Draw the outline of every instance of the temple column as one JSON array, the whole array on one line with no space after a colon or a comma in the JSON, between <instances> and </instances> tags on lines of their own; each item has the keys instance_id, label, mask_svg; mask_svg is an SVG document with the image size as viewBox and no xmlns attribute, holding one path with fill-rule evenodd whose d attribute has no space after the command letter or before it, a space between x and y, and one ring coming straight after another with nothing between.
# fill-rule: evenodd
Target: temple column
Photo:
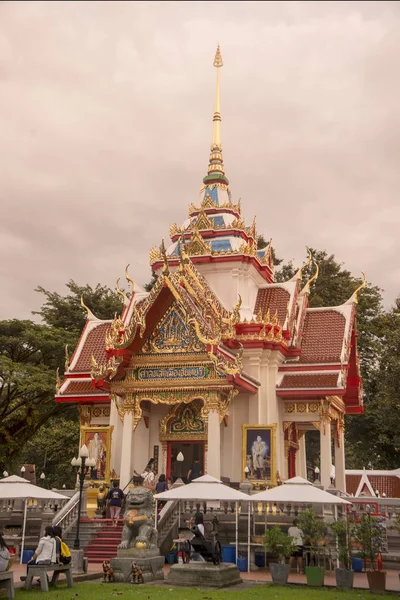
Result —
<instances>
[{"instance_id":1,"label":"temple column","mask_svg":"<svg viewBox=\"0 0 400 600\"><path fill-rule=\"evenodd\" d=\"M298 450L296 454L296 475L297 475L307 480L306 456L305 432L300 432L300 435L298 441L299 446Z\"/></svg>"},{"instance_id":2,"label":"temple column","mask_svg":"<svg viewBox=\"0 0 400 600\"><path fill-rule=\"evenodd\" d=\"M120 476L120 487L123 488L128 484L132 476L132 449L133 427L133 412L129 411L130 412L125 412L122 436L121 461Z\"/></svg>"},{"instance_id":3,"label":"temple column","mask_svg":"<svg viewBox=\"0 0 400 600\"><path fill-rule=\"evenodd\" d=\"M321 483L324 488L328 488L330 484L330 476L332 469L331 437L331 424L329 419L326 419L324 422L320 421L320 475Z\"/></svg>"},{"instance_id":4,"label":"temple column","mask_svg":"<svg viewBox=\"0 0 400 600\"><path fill-rule=\"evenodd\" d=\"M336 437L335 438L334 450L335 458L335 487L343 491L346 491L345 461L344 434L343 428L340 428Z\"/></svg>"},{"instance_id":5,"label":"temple column","mask_svg":"<svg viewBox=\"0 0 400 600\"><path fill-rule=\"evenodd\" d=\"M208 420L208 439L207 462L207 474L220 479L221 473L221 448L220 444L221 440L220 432L219 411L215 406L209 409Z\"/></svg>"}]
</instances>

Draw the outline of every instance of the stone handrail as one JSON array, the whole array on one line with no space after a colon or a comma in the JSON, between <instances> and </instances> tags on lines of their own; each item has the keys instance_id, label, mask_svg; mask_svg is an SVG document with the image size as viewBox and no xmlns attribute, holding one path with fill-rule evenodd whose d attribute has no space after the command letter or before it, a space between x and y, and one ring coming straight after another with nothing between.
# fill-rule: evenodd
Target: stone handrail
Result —
<instances>
[{"instance_id":1,"label":"stone handrail","mask_svg":"<svg viewBox=\"0 0 400 600\"><path fill-rule=\"evenodd\" d=\"M57 526L61 527L63 531L63 536L73 526L77 519L78 508L79 500L79 491L77 491L55 516L52 522L52 526Z\"/></svg>"}]
</instances>

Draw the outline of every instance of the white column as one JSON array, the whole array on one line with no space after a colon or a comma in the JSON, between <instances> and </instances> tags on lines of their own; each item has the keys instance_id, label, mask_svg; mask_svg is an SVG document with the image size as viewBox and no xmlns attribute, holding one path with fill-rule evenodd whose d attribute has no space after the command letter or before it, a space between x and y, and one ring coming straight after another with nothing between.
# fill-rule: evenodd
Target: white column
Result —
<instances>
[{"instance_id":1,"label":"white column","mask_svg":"<svg viewBox=\"0 0 400 600\"><path fill-rule=\"evenodd\" d=\"M343 430L339 430L338 437L339 435L339 441L335 436L335 444L334 448L335 458L335 487L343 491L346 491L345 463L344 433Z\"/></svg>"},{"instance_id":2,"label":"white column","mask_svg":"<svg viewBox=\"0 0 400 600\"><path fill-rule=\"evenodd\" d=\"M296 475L297 475L307 480L306 456L305 431L301 436L298 441L299 446L298 450L296 454Z\"/></svg>"},{"instance_id":3,"label":"white column","mask_svg":"<svg viewBox=\"0 0 400 600\"><path fill-rule=\"evenodd\" d=\"M220 449L220 431L219 414L218 410L211 409L208 416L208 439L207 462L207 473L219 479L221 475L221 469L220 458L221 454Z\"/></svg>"},{"instance_id":4,"label":"white column","mask_svg":"<svg viewBox=\"0 0 400 600\"><path fill-rule=\"evenodd\" d=\"M123 488L128 484L132 476L132 448L133 426L133 412L126 412L124 416L124 422L122 436L121 466L120 469L120 487Z\"/></svg>"},{"instance_id":5,"label":"white column","mask_svg":"<svg viewBox=\"0 0 400 600\"><path fill-rule=\"evenodd\" d=\"M320 427L320 475L321 483L324 488L328 488L330 484L330 476L332 468L331 441L331 425L328 419L324 424L321 420Z\"/></svg>"}]
</instances>

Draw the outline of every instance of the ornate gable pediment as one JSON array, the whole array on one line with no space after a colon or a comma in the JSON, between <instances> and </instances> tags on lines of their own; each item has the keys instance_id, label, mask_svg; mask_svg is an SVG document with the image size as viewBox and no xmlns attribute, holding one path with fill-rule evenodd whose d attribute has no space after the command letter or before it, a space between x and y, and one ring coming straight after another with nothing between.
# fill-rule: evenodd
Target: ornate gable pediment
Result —
<instances>
[{"instance_id":1,"label":"ornate gable pediment","mask_svg":"<svg viewBox=\"0 0 400 600\"><path fill-rule=\"evenodd\" d=\"M185 318L175 302L167 311L153 330L143 346L139 354L151 354L176 353L180 354L185 353L198 353L205 352L205 345L199 340L193 327L185 322Z\"/></svg>"}]
</instances>

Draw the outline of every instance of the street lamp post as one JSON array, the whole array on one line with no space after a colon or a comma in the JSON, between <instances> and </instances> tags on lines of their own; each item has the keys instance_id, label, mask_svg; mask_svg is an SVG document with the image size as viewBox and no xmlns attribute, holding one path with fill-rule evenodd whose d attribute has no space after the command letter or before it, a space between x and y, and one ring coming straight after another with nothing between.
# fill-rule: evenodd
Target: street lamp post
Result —
<instances>
[{"instance_id":1,"label":"street lamp post","mask_svg":"<svg viewBox=\"0 0 400 600\"><path fill-rule=\"evenodd\" d=\"M95 465L95 460L89 458L89 452L87 446L83 445L80 450L78 458L73 457L71 464L76 470L79 480L79 492L78 513L77 518L76 537L74 543L74 549L80 550L80 541L79 537L80 529L80 523L81 509L83 489L84 482L87 474Z\"/></svg>"},{"instance_id":2,"label":"street lamp post","mask_svg":"<svg viewBox=\"0 0 400 600\"><path fill-rule=\"evenodd\" d=\"M25 466L22 466L20 470L21 475L24 479L25 477L24 475L26 470Z\"/></svg>"},{"instance_id":3,"label":"street lamp post","mask_svg":"<svg viewBox=\"0 0 400 600\"><path fill-rule=\"evenodd\" d=\"M40 476L40 479L42 483L43 487L44 487L45 478L46 478L45 474L43 471Z\"/></svg>"},{"instance_id":4,"label":"street lamp post","mask_svg":"<svg viewBox=\"0 0 400 600\"><path fill-rule=\"evenodd\" d=\"M6 470L4 471L3 472L3 477L8 477L9 475L9 474Z\"/></svg>"},{"instance_id":5,"label":"street lamp post","mask_svg":"<svg viewBox=\"0 0 400 600\"><path fill-rule=\"evenodd\" d=\"M245 478L248 479L248 475L250 470L248 466L246 466L244 470L245 474Z\"/></svg>"},{"instance_id":6,"label":"street lamp post","mask_svg":"<svg viewBox=\"0 0 400 600\"><path fill-rule=\"evenodd\" d=\"M177 456L178 468L178 479L182 479L182 464L184 460L184 456L182 452L179 452Z\"/></svg>"},{"instance_id":7,"label":"street lamp post","mask_svg":"<svg viewBox=\"0 0 400 600\"><path fill-rule=\"evenodd\" d=\"M316 466L314 470L315 477L314 482L315 483L319 483L319 478L320 470L318 466Z\"/></svg>"}]
</instances>

